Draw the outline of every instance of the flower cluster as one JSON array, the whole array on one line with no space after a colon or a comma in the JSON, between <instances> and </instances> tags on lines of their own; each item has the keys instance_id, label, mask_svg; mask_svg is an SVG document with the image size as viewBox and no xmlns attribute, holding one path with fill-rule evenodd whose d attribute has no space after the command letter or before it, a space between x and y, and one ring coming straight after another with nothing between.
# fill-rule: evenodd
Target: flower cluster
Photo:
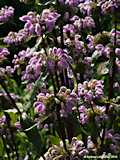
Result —
<instances>
[{"instance_id":1,"label":"flower cluster","mask_svg":"<svg viewBox=\"0 0 120 160\"><path fill-rule=\"evenodd\" d=\"M4 39L4 43L8 44L9 45L18 45L22 43L29 37L29 33L27 29L22 29L17 32L12 32L12 31L8 33L8 34Z\"/></svg>"},{"instance_id":2,"label":"flower cluster","mask_svg":"<svg viewBox=\"0 0 120 160\"><path fill-rule=\"evenodd\" d=\"M79 4L81 0L59 0L60 3L64 5L69 5L71 7L75 7L79 5L77 4Z\"/></svg>"},{"instance_id":3,"label":"flower cluster","mask_svg":"<svg viewBox=\"0 0 120 160\"><path fill-rule=\"evenodd\" d=\"M79 117L81 125L82 124L84 124L88 122L87 108L86 107L82 105L82 106L79 107L80 117Z\"/></svg>"},{"instance_id":4,"label":"flower cluster","mask_svg":"<svg viewBox=\"0 0 120 160\"><path fill-rule=\"evenodd\" d=\"M40 18L40 15L37 15L33 12L28 12L28 14L24 16L20 17L20 20L24 22L26 22L24 28L24 29L28 30L29 34L30 34L33 35L31 34L35 35L33 34L40 36L41 34Z\"/></svg>"},{"instance_id":5,"label":"flower cluster","mask_svg":"<svg viewBox=\"0 0 120 160\"><path fill-rule=\"evenodd\" d=\"M108 13L115 12L116 9L118 9L118 7L120 4L119 0L115 1L117 0L107 0L109 1L104 1L101 5L101 9L104 14Z\"/></svg>"},{"instance_id":6,"label":"flower cluster","mask_svg":"<svg viewBox=\"0 0 120 160\"><path fill-rule=\"evenodd\" d=\"M84 3L80 3L78 7L80 8L80 12L84 14L85 15L90 16L92 13L92 6L93 2L90 0L88 1L84 1Z\"/></svg>"},{"instance_id":7,"label":"flower cluster","mask_svg":"<svg viewBox=\"0 0 120 160\"><path fill-rule=\"evenodd\" d=\"M35 53L34 54L30 59L28 62L28 66L27 64L25 71L22 72L22 76L23 74L22 79L22 80L33 81L37 80L39 78L41 71L41 69L44 64L44 60L42 56L38 54L37 56L37 52Z\"/></svg>"},{"instance_id":8,"label":"flower cluster","mask_svg":"<svg viewBox=\"0 0 120 160\"><path fill-rule=\"evenodd\" d=\"M119 47L120 43L120 31L118 29L116 32L116 43ZM111 42L114 43L115 30L113 28L110 33L111 38Z\"/></svg>"},{"instance_id":9,"label":"flower cluster","mask_svg":"<svg viewBox=\"0 0 120 160\"><path fill-rule=\"evenodd\" d=\"M44 24L48 31L49 32L50 32L54 29L55 25L55 24L57 20L60 16L60 14L59 14L55 11L53 11L49 9L44 9L42 13L41 14L41 20L42 24Z\"/></svg>"},{"instance_id":10,"label":"flower cluster","mask_svg":"<svg viewBox=\"0 0 120 160\"><path fill-rule=\"evenodd\" d=\"M25 49L27 50L23 50L18 53L18 55L14 55L14 58L12 62L14 65L14 71L16 71L23 76L20 78L24 81L26 81L30 83L33 82L39 78L41 71L42 66L46 64L45 60L44 56L40 53L42 52L37 52L33 51L29 48Z\"/></svg>"},{"instance_id":11,"label":"flower cluster","mask_svg":"<svg viewBox=\"0 0 120 160\"><path fill-rule=\"evenodd\" d=\"M109 145L110 150L114 153L118 153L119 151L119 146L120 134L116 133L113 133L115 132L111 129L109 130L107 130L105 135L105 139L108 141L109 141L113 142Z\"/></svg>"},{"instance_id":12,"label":"flower cluster","mask_svg":"<svg viewBox=\"0 0 120 160\"><path fill-rule=\"evenodd\" d=\"M87 148L85 148L83 141L82 141L78 139L76 138L78 137L73 137L70 145L66 139L67 146L68 152L69 150L71 154L70 155L70 159L79 159L85 156L86 155L88 155L89 151ZM55 158L55 157L66 158L67 158L67 155L63 152L65 152L63 149L63 142L59 142L61 143L58 145L54 145L51 147L49 149L45 154L45 156L44 154L46 160L51 160Z\"/></svg>"},{"instance_id":13,"label":"flower cluster","mask_svg":"<svg viewBox=\"0 0 120 160\"><path fill-rule=\"evenodd\" d=\"M5 58L6 60L6 56L10 54L10 53L7 48L0 48L0 61L4 60Z\"/></svg>"},{"instance_id":14,"label":"flower cluster","mask_svg":"<svg viewBox=\"0 0 120 160\"><path fill-rule=\"evenodd\" d=\"M66 88L67 87L62 86L64 87L61 87L57 95L58 95L59 98L63 100L62 101L65 103L61 104L61 108L60 113L61 111L61 116L67 116L67 113L73 113L71 112L75 109L73 108L76 107L77 103L77 96L76 92L75 94L73 90L71 93L71 90Z\"/></svg>"},{"instance_id":15,"label":"flower cluster","mask_svg":"<svg viewBox=\"0 0 120 160\"><path fill-rule=\"evenodd\" d=\"M53 72L57 69L61 70L66 69L67 69L71 60L71 57L69 56L67 51L60 48L59 48L53 47L55 48L50 48L48 54L48 58L47 63L48 69L52 72Z\"/></svg>"},{"instance_id":16,"label":"flower cluster","mask_svg":"<svg viewBox=\"0 0 120 160\"><path fill-rule=\"evenodd\" d=\"M96 99L101 98L102 98L104 94L103 90L104 88L103 82L102 80L98 80L92 79L94 80L88 81L90 82L84 81L82 85L81 83L79 84L78 85L78 96L82 97L86 102L91 102L92 100L98 98Z\"/></svg>"},{"instance_id":17,"label":"flower cluster","mask_svg":"<svg viewBox=\"0 0 120 160\"><path fill-rule=\"evenodd\" d=\"M101 56L109 58L110 56L111 51L112 51L110 47L106 46L105 47L101 44L98 44L95 46L95 50L92 55L92 58L99 57Z\"/></svg>"},{"instance_id":18,"label":"flower cluster","mask_svg":"<svg viewBox=\"0 0 120 160\"><path fill-rule=\"evenodd\" d=\"M27 50L23 50L18 53L18 55L14 55L14 58L12 62L14 65L14 70L22 68L21 65L23 65L27 62L29 61L29 60L32 56L32 52L30 52L30 48L25 49Z\"/></svg>"},{"instance_id":19,"label":"flower cluster","mask_svg":"<svg viewBox=\"0 0 120 160\"><path fill-rule=\"evenodd\" d=\"M4 6L6 7L2 7L0 10L0 24L1 22L4 23L10 20L14 15L14 8L11 6L7 7L9 6Z\"/></svg>"},{"instance_id":20,"label":"flower cluster","mask_svg":"<svg viewBox=\"0 0 120 160\"><path fill-rule=\"evenodd\" d=\"M20 17L20 20L24 22L26 22L24 28L25 29L27 29L29 33L29 34L34 35L40 36L42 35L42 31L44 28L45 27L46 27L48 31L52 31L54 27L57 20L60 16L57 12L53 11L50 10L50 9L46 9L40 14L42 15L37 14L33 12L28 12L28 14L24 16Z\"/></svg>"},{"instance_id":21,"label":"flower cluster","mask_svg":"<svg viewBox=\"0 0 120 160\"><path fill-rule=\"evenodd\" d=\"M77 29L81 31L83 29L91 29L95 27L95 23L92 17L88 16L87 16L84 18L80 18L77 16L75 16L71 18L71 20L74 25Z\"/></svg>"}]
</instances>

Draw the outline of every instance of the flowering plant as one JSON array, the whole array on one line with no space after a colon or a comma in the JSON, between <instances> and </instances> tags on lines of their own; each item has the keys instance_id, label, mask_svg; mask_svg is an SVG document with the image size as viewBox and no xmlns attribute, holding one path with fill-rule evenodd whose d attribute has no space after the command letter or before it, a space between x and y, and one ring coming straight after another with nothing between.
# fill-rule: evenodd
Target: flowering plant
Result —
<instances>
[{"instance_id":1,"label":"flowering plant","mask_svg":"<svg viewBox=\"0 0 120 160\"><path fill-rule=\"evenodd\" d=\"M120 12L120 0L46 0L28 0L12 1L5 0L4 2L0 1L0 67L0 158L11 160L17 159L32 160L76 160L85 159L90 156L99 156L103 157L112 154L118 156L120 153L120 66Z\"/></svg>"}]
</instances>

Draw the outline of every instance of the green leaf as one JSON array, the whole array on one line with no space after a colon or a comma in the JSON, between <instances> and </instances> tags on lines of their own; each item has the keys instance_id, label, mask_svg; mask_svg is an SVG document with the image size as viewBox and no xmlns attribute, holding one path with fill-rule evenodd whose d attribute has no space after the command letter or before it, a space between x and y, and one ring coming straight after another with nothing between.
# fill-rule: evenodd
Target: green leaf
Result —
<instances>
[{"instance_id":1,"label":"green leaf","mask_svg":"<svg viewBox=\"0 0 120 160\"><path fill-rule=\"evenodd\" d=\"M52 144L57 145L59 145L60 142L60 138L52 135L49 136L49 137Z\"/></svg>"},{"instance_id":2,"label":"green leaf","mask_svg":"<svg viewBox=\"0 0 120 160\"><path fill-rule=\"evenodd\" d=\"M33 122L28 116L25 120L21 119L21 122L22 126L24 129L25 134L26 134L29 141L30 142L32 143L33 148L38 156L39 155L42 153L43 144L42 143L40 132L39 134L36 124L35 126Z\"/></svg>"},{"instance_id":3,"label":"green leaf","mask_svg":"<svg viewBox=\"0 0 120 160\"><path fill-rule=\"evenodd\" d=\"M48 75L47 73L44 77L43 73L42 73L39 78L36 82L30 97L30 100L27 107L28 109L32 107L35 100L36 94L39 89L44 85L44 82L48 76Z\"/></svg>"}]
</instances>

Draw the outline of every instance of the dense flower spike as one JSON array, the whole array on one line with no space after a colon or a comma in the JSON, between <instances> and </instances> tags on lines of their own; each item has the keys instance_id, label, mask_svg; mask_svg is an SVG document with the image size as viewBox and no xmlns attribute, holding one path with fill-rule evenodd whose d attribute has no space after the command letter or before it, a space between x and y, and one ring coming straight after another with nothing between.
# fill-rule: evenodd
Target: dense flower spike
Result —
<instances>
[{"instance_id":1,"label":"dense flower spike","mask_svg":"<svg viewBox=\"0 0 120 160\"><path fill-rule=\"evenodd\" d=\"M9 6L4 6L6 7L2 7L0 10L0 24L1 22L4 23L10 20L14 15L14 8L11 6L7 7Z\"/></svg>"}]
</instances>

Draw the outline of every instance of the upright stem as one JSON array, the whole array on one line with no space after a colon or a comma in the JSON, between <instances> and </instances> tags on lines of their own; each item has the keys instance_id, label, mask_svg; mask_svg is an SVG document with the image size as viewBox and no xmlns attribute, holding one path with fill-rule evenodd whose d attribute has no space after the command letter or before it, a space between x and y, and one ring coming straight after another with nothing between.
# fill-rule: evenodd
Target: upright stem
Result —
<instances>
[{"instance_id":1,"label":"upright stem","mask_svg":"<svg viewBox=\"0 0 120 160\"><path fill-rule=\"evenodd\" d=\"M113 96L114 92L113 91L114 87L113 89L114 82L115 72L116 65L115 64L116 57L115 56L116 42L117 38L116 40L117 32L117 23L116 18L114 22L115 33L114 40L113 49L113 53L110 54L110 61L111 67L109 73L109 92L108 99L110 100ZM109 107L109 103L106 107L106 115L108 113Z\"/></svg>"},{"instance_id":2,"label":"upright stem","mask_svg":"<svg viewBox=\"0 0 120 160\"><path fill-rule=\"evenodd\" d=\"M0 83L2 87L6 93L11 102L13 106L18 112L21 116L21 113L14 100L8 91L6 86L4 85L6 84Z\"/></svg>"},{"instance_id":3,"label":"upright stem","mask_svg":"<svg viewBox=\"0 0 120 160\"><path fill-rule=\"evenodd\" d=\"M115 67L116 69L115 63L116 57L115 56L116 42L117 38L116 40L117 36L116 38L117 34L117 23L115 15L114 18L115 19L114 22L115 33L114 40L113 49L113 53L110 54L110 61L111 67L109 73L109 90L108 99L110 100L113 96L114 92L113 91L114 80L115 74ZM105 134L106 127L106 123L104 123L103 128L103 133L101 139L101 148L102 148L104 144ZM105 113L108 114L110 104L108 103L107 102L106 109Z\"/></svg>"},{"instance_id":4,"label":"upright stem","mask_svg":"<svg viewBox=\"0 0 120 160\"><path fill-rule=\"evenodd\" d=\"M14 134L11 127L9 115L6 113L5 114L7 122L7 125L10 131L11 137L12 142L13 142L15 154L16 154L16 160L19 160L19 156L17 146L15 142L14 135Z\"/></svg>"},{"instance_id":5,"label":"upright stem","mask_svg":"<svg viewBox=\"0 0 120 160\"><path fill-rule=\"evenodd\" d=\"M56 107L57 121L58 119L59 130L62 141L63 141L64 148L67 152L67 149L65 139L66 139L65 128L64 123L62 123L60 115L60 105L57 105Z\"/></svg>"},{"instance_id":6,"label":"upright stem","mask_svg":"<svg viewBox=\"0 0 120 160\"><path fill-rule=\"evenodd\" d=\"M64 49L64 39L63 30L63 26L61 24L60 28L61 40L61 48Z\"/></svg>"},{"instance_id":7,"label":"upright stem","mask_svg":"<svg viewBox=\"0 0 120 160\"><path fill-rule=\"evenodd\" d=\"M9 148L8 150L6 142L3 136L2 134L1 138L2 137L3 144L7 154L8 160L12 159L10 157Z\"/></svg>"},{"instance_id":8,"label":"upright stem","mask_svg":"<svg viewBox=\"0 0 120 160\"><path fill-rule=\"evenodd\" d=\"M111 62L112 66L111 64L112 69L111 67L111 73L109 75L109 84L110 82L109 86L110 84L109 93L109 99L111 99L113 95L113 86L114 82L115 70L115 61L116 57L115 56L116 42L117 26L117 24L116 19L114 23L115 28L115 32L114 41L113 51L113 55L111 55Z\"/></svg>"},{"instance_id":9,"label":"upright stem","mask_svg":"<svg viewBox=\"0 0 120 160\"><path fill-rule=\"evenodd\" d=\"M69 81L67 73L67 69L66 68L64 72L66 81L66 85L69 89Z\"/></svg>"}]
</instances>

